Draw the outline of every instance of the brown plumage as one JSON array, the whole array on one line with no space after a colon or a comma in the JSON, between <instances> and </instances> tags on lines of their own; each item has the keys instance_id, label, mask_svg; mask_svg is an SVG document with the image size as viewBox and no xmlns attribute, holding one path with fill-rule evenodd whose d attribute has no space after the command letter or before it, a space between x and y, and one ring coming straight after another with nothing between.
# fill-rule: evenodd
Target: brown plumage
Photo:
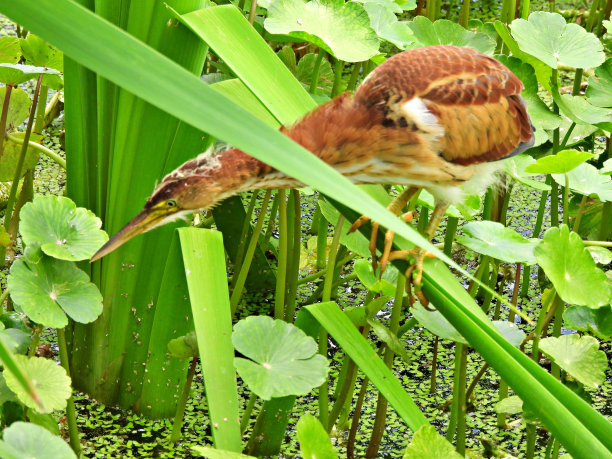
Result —
<instances>
[{"instance_id":1,"label":"brown plumage","mask_svg":"<svg viewBox=\"0 0 612 459\"><path fill-rule=\"evenodd\" d=\"M293 126L284 128L282 132L357 183L393 183L426 188L434 194L440 203L460 201L462 193L457 187L467 182L474 183L477 189L492 183L493 169L488 163L525 150L533 144L533 130L520 94L523 84L509 70L496 60L471 49L451 46L432 46L402 52L385 61L369 75L354 95L344 94L314 110ZM280 188L301 186L299 182L235 148L215 155L203 154L186 163L164 178L148 200L143 211L100 250L93 259L100 258L137 234L174 220L189 211L209 208L228 196L255 188Z\"/></svg>"}]
</instances>

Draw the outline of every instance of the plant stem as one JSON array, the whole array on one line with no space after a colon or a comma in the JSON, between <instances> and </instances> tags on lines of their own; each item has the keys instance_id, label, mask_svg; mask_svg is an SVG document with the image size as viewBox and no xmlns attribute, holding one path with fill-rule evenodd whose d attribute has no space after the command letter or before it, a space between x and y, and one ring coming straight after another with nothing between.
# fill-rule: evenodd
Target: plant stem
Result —
<instances>
[{"instance_id":1,"label":"plant stem","mask_svg":"<svg viewBox=\"0 0 612 459\"><path fill-rule=\"evenodd\" d=\"M248 20L250 25L252 26L254 23L255 18L256 14L257 4L257 0L251 0L251 4L249 14Z\"/></svg>"},{"instance_id":2,"label":"plant stem","mask_svg":"<svg viewBox=\"0 0 612 459\"><path fill-rule=\"evenodd\" d=\"M279 232L278 255L278 266L276 280L274 317L281 320L284 318L286 286L287 267L288 261L288 230L287 213L286 190L282 188L279 192Z\"/></svg>"},{"instance_id":3,"label":"plant stem","mask_svg":"<svg viewBox=\"0 0 612 459\"><path fill-rule=\"evenodd\" d=\"M341 213L334 230L334 234L331 246L329 250L329 254L327 264L328 269L325 278L322 296L322 302L330 301L332 288L334 281L334 273L335 269L329 269L329 267L335 267L340 238L344 221L344 217Z\"/></svg>"},{"instance_id":4,"label":"plant stem","mask_svg":"<svg viewBox=\"0 0 612 459\"><path fill-rule=\"evenodd\" d=\"M369 378L365 377L362 382L359 394L355 405L353 417L351 424L351 427L347 441L347 459L354 459L354 447L359 421L361 414L363 403L369 382Z\"/></svg>"},{"instance_id":5,"label":"plant stem","mask_svg":"<svg viewBox=\"0 0 612 459\"><path fill-rule=\"evenodd\" d=\"M240 272L236 281L236 284L232 293L230 301L232 316L235 312L238 304L240 300L246 279L253 257L261 231L271 192L271 190L267 190L263 200L261 210L246 251L245 256L240 268Z\"/></svg>"},{"instance_id":6,"label":"plant stem","mask_svg":"<svg viewBox=\"0 0 612 459\"><path fill-rule=\"evenodd\" d=\"M462 27L467 28L469 19L470 9L470 0L463 0L461 9L460 14L459 23Z\"/></svg>"},{"instance_id":7,"label":"plant stem","mask_svg":"<svg viewBox=\"0 0 612 459\"><path fill-rule=\"evenodd\" d=\"M474 378L466 391L465 398L466 402L469 400L478 382L482 377L485 373L489 367L489 363L484 363L483 365Z\"/></svg>"},{"instance_id":8,"label":"plant stem","mask_svg":"<svg viewBox=\"0 0 612 459\"><path fill-rule=\"evenodd\" d=\"M350 91L354 90L359 76L359 72L362 66L362 62L356 62L353 67L347 86L347 90Z\"/></svg>"},{"instance_id":9,"label":"plant stem","mask_svg":"<svg viewBox=\"0 0 612 459\"><path fill-rule=\"evenodd\" d=\"M550 215L551 221L550 223L551 227L559 226L559 216L558 193L558 186L557 182L553 180L551 184L551 192Z\"/></svg>"},{"instance_id":10,"label":"plant stem","mask_svg":"<svg viewBox=\"0 0 612 459\"><path fill-rule=\"evenodd\" d=\"M181 436L181 431L186 404L188 400L191 386L196 370L196 368L198 357L194 356L191 361L187 374L183 389L177 401L177 406L174 418L170 441L173 443L177 442Z\"/></svg>"},{"instance_id":11,"label":"plant stem","mask_svg":"<svg viewBox=\"0 0 612 459\"><path fill-rule=\"evenodd\" d=\"M599 230L598 239L605 241L609 236L611 232L612 228L612 200L604 203L603 204L600 227Z\"/></svg>"},{"instance_id":12,"label":"plant stem","mask_svg":"<svg viewBox=\"0 0 612 459\"><path fill-rule=\"evenodd\" d=\"M564 176L565 180L565 184L563 192L563 223L569 226L569 177L567 173L565 173Z\"/></svg>"},{"instance_id":13,"label":"plant stem","mask_svg":"<svg viewBox=\"0 0 612 459\"><path fill-rule=\"evenodd\" d=\"M536 221L532 235L533 238L538 238L540 234L542 227L546 206L548 191L542 191L540 199L540 203L537 216ZM522 280L520 295L523 299L527 296L530 283L530 279L531 267L527 265L524 270ZM549 174L546 179L546 184L550 185L552 181L552 177Z\"/></svg>"},{"instance_id":14,"label":"plant stem","mask_svg":"<svg viewBox=\"0 0 612 459\"><path fill-rule=\"evenodd\" d=\"M453 442L452 441L456 431L456 449L459 454L464 454L465 448L465 381L467 361L467 347L460 343L456 343L455 354L455 371L454 376L453 399L451 407L451 412L449 421L449 425L446 437L449 442Z\"/></svg>"},{"instance_id":15,"label":"plant stem","mask_svg":"<svg viewBox=\"0 0 612 459\"><path fill-rule=\"evenodd\" d=\"M300 195L298 190L292 188L290 202L292 203L293 215L293 228L292 243L289 263L287 289L287 295L285 317L285 321L289 322L293 322L296 306L297 290L299 271L301 250L301 218Z\"/></svg>"},{"instance_id":16,"label":"plant stem","mask_svg":"<svg viewBox=\"0 0 612 459\"><path fill-rule=\"evenodd\" d=\"M444 237L444 252L447 256L451 256L452 249L452 245L455 237L458 224L458 218L449 216L447 220L447 225Z\"/></svg>"},{"instance_id":17,"label":"plant stem","mask_svg":"<svg viewBox=\"0 0 612 459\"><path fill-rule=\"evenodd\" d=\"M56 163L65 170L66 168L66 161L62 157L46 147L45 146L35 142L28 142L28 147L39 151L44 154ZM24 139L18 137L11 133L7 133L7 139L8 139L19 145L24 145Z\"/></svg>"},{"instance_id":18,"label":"plant stem","mask_svg":"<svg viewBox=\"0 0 612 459\"><path fill-rule=\"evenodd\" d=\"M5 85L6 88L3 102L2 111L0 115L0 160L4 151L7 120L10 100L11 92L12 94L13 85Z\"/></svg>"},{"instance_id":19,"label":"plant stem","mask_svg":"<svg viewBox=\"0 0 612 459\"><path fill-rule=\"evenodd\" d=\"M572 228L574 232L578 233L578 232L583 214L585 205L586 205L587 197L586 195L583 195L574 221L573 228Z\"/></svg>"},{"instance_id":20,"label":"plant stem","mask_svg":"<svg viewBox=\"0 0 612 459\"><path fill-rule=\"evenodd\" d=\"M240 427L240 431L243 436L247 428L249 423L251 414L257 400L257 397L255 393L251 393L248 401L244 411L241 418Z\"/></svg>"},{"instance_id":21,"label":"plant stem","mask_svg":"<svg viewBox=\"0 0 612 459\"><path fill-rule=\"evenodd\" d=\"M430 384L429 393L431 394L435 393L436 389L436 383L437 367L438 355L439 337L436 335L434 339L433 347L432 351L433 355L432 356L431 371Z\"/></svg>"},{"instance_id":22,"label":"plant stem","mask_svg":"<svg viewBox=\"0 0 612 459\"><path fill-rule=\"evenodd\" d=\"M311 80L311 84L309 90L310 94L316 94L320 73L320 68L323 58L325 54L325 50L320 47L318 54L316 58L312 75Z\"/></svg>"},{"instance_id":23,"label":"plant stem","mask_svg":"<svg viewBox=\"0 0 612 459\"><path fill-rule=\"evenodd\" d=\"M374 423L368 447L366 453L366 457L370 458L377 457L380 445L385 428L388 403L387 399L379 392ZM390 334L397 335L402 310L403 298L406 280L405 276L400 275L397 279L395 296L392 308L389 326ZM383 361L387 368L392 369L395 354L389 346L385 344Z\"/></svg>"},{"instance_id":24,"label":"plant stem","mask_svg":"<svg viewBox=\"0 0 612 459\"><path fill-rule=\"evenodd\" d=\"M334 66L334 81L331 93L331 97L334 98L340 94L341 90L342 74L344 63L340 59L336 59Z\"/></svg>"},{"instance_id":25,"label":"plant stem","mask_svg":"<svg viewBox=\"0 0 612 459\"><path fill-rule=\"evenodd\" d=\"M232 277L230 284L230 289L234 289L240 272L242 263L244 259L244 252L248 242L247 237L257 199L258 199L260 190L255 190L252 194L247 211L245 215L241 232L239 245L236 253L234 269L234 274Z\"/></svg>"},{"instance_id":26,"label":"plant stem","mask_svg":"<svg viewBox=\"0 0 612 459\"><path fill-rule=\"evenodd\" d=\"M2 306L5 300L7 299L10 292L9 288L6 288L0 295L0 308L2 308Z\"/></svg>"},{"instance_id":27,"label":"plant stem","mask_svg":"<svg viewBox=\"0 0 612 459\"><path fill-rule=\"evenodd\" d=\"M79 456L81 452L81 448L79 434L76 421L76 412L74 402L74 398L72 394L72 388L71 390L71 394L67 401L66 415L67 417L70 441L71 447L77 456ZM58 347L59 348L60 360L62 366L66 371L69 376L70 374L69 361L65 333L65 329L57 329Z\"/></svg>"},{"instance_id":28,"label":"plant stem","mask_svg":"<svg viewBox=\"0 0 612 459\"><path fill-rule=\"evenodd\" d=\"M28 356L31 357L35 357L38 345L43 328L42 326L38 325L34 328L34 332L28 351ZM0 304L1 306L2 302L0 299Z\"/></svg>"}]
</instances>

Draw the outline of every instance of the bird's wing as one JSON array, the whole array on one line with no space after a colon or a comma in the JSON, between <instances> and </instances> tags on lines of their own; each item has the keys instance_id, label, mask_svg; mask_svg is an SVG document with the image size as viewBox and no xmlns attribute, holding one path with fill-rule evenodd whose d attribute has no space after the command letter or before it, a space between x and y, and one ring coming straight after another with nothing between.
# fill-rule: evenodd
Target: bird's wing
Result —
<instances>
[{"instance_id":1,"label":"bird's wing","mask_svg":"<svg viewBox=\"0 0 612 459\"><path fill-rule=\"evenodd\" d=\"M496 60L469 48L449 46L431 46L403 52L389 59L372 72L356 93L355 102L370 109L380 110L384 115L384 124L390 127L403 127L421 132L428 136L445 160L456 164L467 165L500 159L525 150L533 143L533 130L520 93L523 87L521 81L508 69Z\"/></svg>"}]
</instances>

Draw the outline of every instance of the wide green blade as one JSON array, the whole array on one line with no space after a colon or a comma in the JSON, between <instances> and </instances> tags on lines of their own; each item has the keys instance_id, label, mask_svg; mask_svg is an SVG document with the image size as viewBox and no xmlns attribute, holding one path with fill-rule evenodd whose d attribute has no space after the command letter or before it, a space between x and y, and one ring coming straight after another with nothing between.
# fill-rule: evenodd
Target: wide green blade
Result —
<instances>
[{"instance_id":1,"label":"wide green blade","mask_svg":"<svg viewBox=\"0 0 612 459\"><path fill-rule=\"evenodd\" d=\"M242 450L239 418L236 376L233 363L234 353L231 337L232 333L231 312L227 282L224 251L221 232L192 228L180 228L179 232L191 305L205 385L210 420L215 446L219 449L237 452Z\"/></svg>"}]
</instances>

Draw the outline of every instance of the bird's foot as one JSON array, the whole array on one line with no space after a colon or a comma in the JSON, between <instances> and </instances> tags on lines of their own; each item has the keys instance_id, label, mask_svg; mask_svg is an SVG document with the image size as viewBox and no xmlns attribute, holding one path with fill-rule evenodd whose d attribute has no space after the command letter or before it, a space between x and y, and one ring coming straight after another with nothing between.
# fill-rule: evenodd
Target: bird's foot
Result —
<instances>
[{"instance_id":1,"label":"bird's foot","mask_svg":"<svg viewBox=\"0 0 612 459\"><path fill-rule=\"evenodd\" d=\"M378 257L377 252L377 242L378 232L380 225L376 222L372 222L371 227L369 248L372 258L372 263L373 271L376 272L380 261L380 275L384 271L389 260L388 258L391 251L394 236L394 232L391 230L387 230L385 234L385 241L383 251L381 257ZM351 233L355 231L368 221L371 221L369 217L363 215L352 224L348 232ZM402 220L407 223L411 222L413 220L415 213L414 211L410 211L401 215Z\"/></svg>"},{"instance_id":2,"label":"bird's foot","mask_svg":"<svg viewBox=\"0 0 612 459\"><path fill-rule=\"evenodd\" d=\"M406 288L411 308L417 299L426 310L434 311L428 307L429 301L422 292L422 286L423 264L425 258L432 259L436 257L431 253L426 251L419 247L416 247L410 250L401 250L390 252L387 258L388 261L403 259L411 259L413 260L404 274L407 279Z\"/></svg>"}]
</instances>

